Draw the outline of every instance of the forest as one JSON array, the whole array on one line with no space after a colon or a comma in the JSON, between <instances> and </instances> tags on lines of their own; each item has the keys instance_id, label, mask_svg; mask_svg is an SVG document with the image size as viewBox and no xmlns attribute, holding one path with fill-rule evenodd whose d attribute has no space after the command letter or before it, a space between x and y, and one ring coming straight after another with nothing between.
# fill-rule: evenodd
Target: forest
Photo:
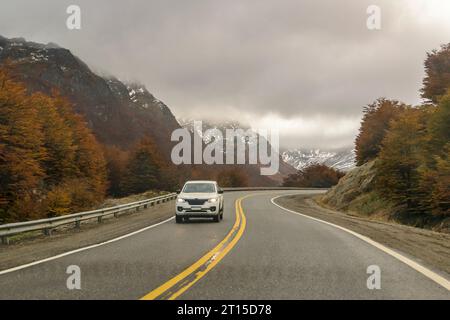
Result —
<instances>
[{"instance_id":1,"label":"forest","mask_svg":"<svg viewBox=\"0 0 450 320\"><path fill-rule=\"evenodd\" d=\"M186 179L195 178L218 179L222 186L247 186L248 178L243 168L227 166L221 171L207 169L201 166L175 166L165 159L160 149L150 136L145 136L127 151L113 145L104 145L99 143L82 116L76 113L68 99L55 90L49 95L39 92L30 94L26 87L9 72L8 66L4 65L0 70L0 223L6 223L58 216L90 209L101 203L105 197L120 197L152 190L173 191Z\"/></svg>"},{"instance_id":2,"label":"forest","mask_svg":"<svg viewBox=\"0 0 450 320\"><path fill-rule=\"evenodd\" d=\"M355 142L357 165L361 166L370 161L375 161L375 170L374 189L381 197L393 205L397 215L413 217L424 216L429 218L444 217L450 216L450 43L427 54L427 58L425 62L425 76L421 93L424 103L418 106L410 106L398 101L381 98L364 108L364 114L359 133Z\"/></svg>"}]
</instances>

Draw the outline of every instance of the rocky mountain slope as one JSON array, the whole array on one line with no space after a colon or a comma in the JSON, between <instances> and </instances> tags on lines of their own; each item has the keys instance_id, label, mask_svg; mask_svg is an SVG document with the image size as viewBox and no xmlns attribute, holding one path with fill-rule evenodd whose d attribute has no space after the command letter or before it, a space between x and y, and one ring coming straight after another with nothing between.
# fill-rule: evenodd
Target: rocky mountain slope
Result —
<instances>
[{"instance_id":1,"label":"rocky mountain slope","mask_svg":"<svg viewBox=\"0 0 450 320\"><path fill-rule=\"evenodd\" d=\"M175 143L170 141L172 132L181 127L169 108L161 101L156 98L142 85L134 83L125 83L114 77L103 77L96 74L80 59L74 55L69 50L52 43L43 44L27 41L22 38L16 38L8 39L0 36L0 64L7 68L12 75L19 81L24 83L30 92L42 92L50 95L55 90L70 100L74 107L74 111L82 115L99 142L108 146L117 146L127 151L145 136L151 136L162 153L169 162L172 148ZM280 161L281 173L273 176L260 176L259 166L246 165L242 166L249 176L250 185L261 186L278 185L282 180L283 176L294 171L290 166L285 165ZM205 165L199 165L194 168L202 176L211 176L223 167L215 168ZM186 172L195 170L188 165L183 166Z\"/></svg>"},{"instance_id":2,"label":"rocky mountain slope","mask_svg":"<svg viewBox=\"0 0 450 320\"><path fill-rule=\"evenodd\" d=\"M354 168L355 168L355 156L354 149L350 148L337 150L332 151L317 149L298 149L283 151L282 156L284 161L299 170L314 164L324 164L335 169L346 172Z\"/></svg>"},{"instance_id":3,"label":"rocky mountain slope","mask_svg":"<svg viewBox=\"0 0 450 320\"><path fill-rule=\"evenodd\" d=\"M373 187L372 183L375 176L375 167L374 169L375 162L371 161L348 172L345 176L341 178L338 184L330 189L322 198L323 203L330 205L330 206L339 210L347 210L356 201L361 197L373 191Z\"/></svg>"},{"instance_id":4,"label":"rocky mountain slope","mask_svg":"<svg viewBox=\"0 0 450 320\"><path fill-rule=\"evenodd\" d=\"M197 132L201 135L203 134L205 142L207 143L213 138L205 136L205 132L210 129L219 129L222 133L222 134L226 135L226 130L230 129L234 130L239 129L246 131L250 129L250 127L242 124L237 121L221 121L201 120L203 125L202 132ZM260 176L258 180L259 180L258 184L269 185L274 183L281 184L284 178L291 174L296 172L295 168L294 168L289 164L284 162L281 156L279 156L279 173L272 176ZM178 119L179 124L192 132L194 131L194 120L188 119ZM258 165L248 165L246 169L252 175L259 174L261 165L257 164ZM254 178L250 178L251 182L255 180ZM228 139L224 136L225 141ZM246 137L242 137L243 140Z\"/></svg>"},{"instance_id":5,"label":"rocky mountain slope","mask_svg":"<svg viewBox=\"0 0 450 320\"><path fill-rule=\"evenodd\" d=\"M64 96L68 97L73 104L76 112L82 114L99 141L107 145L115 145L127 150L145 135L151 136L161 148L167 157L171 149L170 142L170 135L173 130L179 127L178 123L168 107L152 95L144 86L136 84L126 84L114 78L104 78L96 74L83 62L69 51L54 44L42 44L26 41L22 38L8 39L0 36L0 63L7 63L13 74L26 84L28 89L32 92L40 91L48 94L55 89Z\"/></svg>"}]
</instances>

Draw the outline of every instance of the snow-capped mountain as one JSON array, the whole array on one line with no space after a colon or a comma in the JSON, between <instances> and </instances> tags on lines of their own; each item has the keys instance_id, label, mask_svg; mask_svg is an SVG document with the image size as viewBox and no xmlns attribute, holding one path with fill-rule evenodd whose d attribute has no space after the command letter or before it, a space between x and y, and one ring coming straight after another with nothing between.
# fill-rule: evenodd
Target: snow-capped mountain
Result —
<instances>
[{"instance_id":1,"label":"snow-capped mountain","mask_svg":"<svg viewBox=\"0 0 450 320\"><path fill-rule=\"evenodd\" d=\"M212 129L217 129L221 131L223 135L224 142L227 143L230 138L226 136L226 130L229 129L235 130L242 129L243 131L241 135L236 132L236 137L249 145L257 141L248 138L247 134L249 130L254 133L257 138L266 140L265 139L252 130L250 126L240 123L236 121L220 121L202 120L202 129L198 128L194 128L194 120L190 119L183 118L179 118L178 122L182 127L186 128L191 132L197 129L197 133L202 136L205 143L209 143L212 139L212 137L207 135L207 130ZM290 174L297 172L290 164L283 161L281 155L279 155L279 174L267 177L281 184L282 179ZM222 152L226 153L226 149ZM257 166L259 169L259 164Z\"/></svg>"},{"instance_id":2,"label":"snow-capped mountain","mask_svg":"<svg viewBox=\"0 0 450 320\"><path fill-rule=\"evenodd\" d=\"M310 149L294 149L280 152L282 161L286 164L298 170L313 164L323 164L345 172L355 168L355 156L353 148L345 148L347 149L332 150ZM236 121L224 121L220 122L216 121L202 120L203 129L197 128L199 135L203 137L205 143L209 143L212 138L204 134L207 129L218 129L223 133L225 133L226 129L241 129L245 131L251 128ZM181 126L189 129L190 132L194 132L194 120L179 118L178 121ZM224 135L224 139L227 140L227 139Z\"/></svg>"},{"instance_id":3,"label":"snow-capped mountain","mask_svg":"<svg viewBox=\"0 0 450 320\"><path fill-rule=\"evenodd\" d=\"M235 121L222 121L222 122L207 120L194 120L183 118L179 118L178 122L182 127L187 128L190 132L194 132L196 129L197 134L202 137L205 143L209 143L213 139L211 135L209 135L207 131L211 129L218 129L222 134L225 142L231 138L226 136L226 129L236 130L243 129L242 135L238 135L239 131L235 132L237 133L236 137L244 142L245 140L249 145L253 141L246 141L245 136L250 127ZM202 128L194 127L194 121L201 121Z\"/></svg>"},{"instance_id":4,"label":"snow-capped mountain","mask_svg":"<svg viewBox=\"0 0 450 320\"><path fill-rule=\"evenodd\" d=\"M282 160L299 170L314 164L323 164L341 171L349 171L355 167L355 154L354 149L344 149L332 151L328 150L312 149L295 149L282 152Z\"/></svg>"}]
</instances>

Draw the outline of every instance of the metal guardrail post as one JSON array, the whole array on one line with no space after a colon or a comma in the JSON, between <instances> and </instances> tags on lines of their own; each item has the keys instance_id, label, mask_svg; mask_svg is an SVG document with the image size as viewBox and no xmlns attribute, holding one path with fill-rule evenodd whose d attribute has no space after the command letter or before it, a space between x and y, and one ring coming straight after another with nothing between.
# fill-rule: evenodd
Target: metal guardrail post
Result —
<instances>
[{"instance_id":1,"label":"metal guardrail post","mask_svg":"<svg viewBox=\"0 0 450 320\"><path fill-rule=\"evenodd\" d=\"M9 237L6 236L2 236L1 239L1 243L4 245L9 245Z\"/></svg>"}]
</instances>

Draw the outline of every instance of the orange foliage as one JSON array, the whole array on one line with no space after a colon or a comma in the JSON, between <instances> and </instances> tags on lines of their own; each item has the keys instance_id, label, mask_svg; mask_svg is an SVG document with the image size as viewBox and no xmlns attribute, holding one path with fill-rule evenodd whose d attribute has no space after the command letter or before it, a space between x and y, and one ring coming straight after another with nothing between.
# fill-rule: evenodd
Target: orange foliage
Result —
<instances>
[{"instance_id":1,"label":"orange foliage","mask_svg":"<svg viewBox=\"0 0 450 320\"><path fill-rule=\"evenodd\" d=\"M358 135L355 141L355 146L357 165L361 165L375 158L378 154L381 148L381 144L388 128L391 120L395 119L401 110L404 109L405 105L397 101L382 98L377 100L373 103L365 107L363 113L364 113Z\"/></svg>"},{"instance_id":2,"label":"orange foliage","mask_svg":"<svg viewBox=\"0 0 450 320\"><path fill-rule=\"evenodd\" d=\"M423 81L422 96L435 104L438 103L439 97L444 95L450 87L450 42L449 44L443 45L440 50L433 50L432 52L427 54L427 58L425 62L425 68L426 76Z\"/></svg>"},{"instance_id":3,"label":"orange foliage","mask_svg":"<svg viewBox=\"0 0 450 320\"><path fill-rule=\"evenodd\" d=\"M24 86L12 80L5 70L0 68L0 216L0 222L23 220L45 216L62 214L89 207L102 200L105 192L106 182L105 162L99 145L80 116L76 115L68 101L54 92L52 97L39 93L28 95ZM81 195L77 194L90 193L89 197L83 196L83 201L73 201Z\"/></svg>"},{"instance_id":4,"label":"orange foliage","mask_svg":"<svg viewBox=\"0 0 450 320\"><path fill-rule=\"evenodd\" d=\"M291 174L283 180L283 186L288 187L307 187L328 188L337 184L340 178L344 176L344 173L329 167L325 165L319 164L314 164L312 165L300 170L296 174Z\"/></svg>"},{"instance_id":5,"label":"orange foliage","mask_svg":"<svg viewBox=\"0 0 450 320\"><path fill-rule=\"evenodd\" d=\"M217 176L217 180L218 184L222 187L247 187L249 184L249 178L247 173L243 170L239 168L235 167L234 168L222 170Z\"/></svg>"}]
</instances>

